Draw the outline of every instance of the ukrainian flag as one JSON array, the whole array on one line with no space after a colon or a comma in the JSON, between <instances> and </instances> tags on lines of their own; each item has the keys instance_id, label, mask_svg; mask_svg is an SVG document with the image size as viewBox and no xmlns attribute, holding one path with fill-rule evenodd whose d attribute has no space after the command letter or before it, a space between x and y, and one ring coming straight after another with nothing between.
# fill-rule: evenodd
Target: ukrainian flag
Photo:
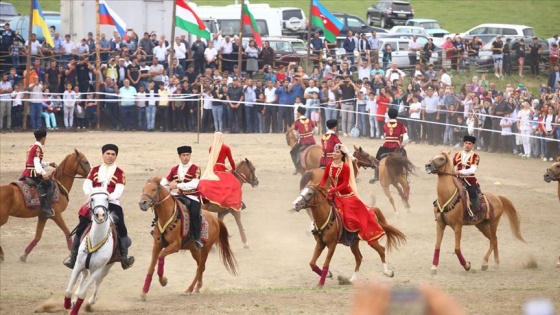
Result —
<instances>
[{"instance_id":1,"label":"ukrainian flag","mask_svg":"<svg viewBox=\"0 0 560 315\"><path fill-rule=\"evenodd\" d=\"M54 43L51 36L48 26L45 20L38 0L33 0L33 5L32 24L41 27L46 42L52 47L54 47Z\"/></svg>"}]
</instances>

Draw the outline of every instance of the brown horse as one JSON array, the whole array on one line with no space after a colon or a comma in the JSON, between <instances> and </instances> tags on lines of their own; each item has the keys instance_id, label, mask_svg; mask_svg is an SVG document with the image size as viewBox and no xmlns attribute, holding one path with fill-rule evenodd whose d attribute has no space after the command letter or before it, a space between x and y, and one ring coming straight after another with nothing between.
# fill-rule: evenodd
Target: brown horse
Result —
<instances>
[{"instance_id":1,"label":"brown horse","mask_svg":"<svg viewBox=\"0 0 560 315\"><path fill-rule=\"evenodd\" d=\"M233 173L238 180L241 186L245 183L250 184L253 188L258 186L259 183L258 178L256 175L255 168L251 161L246 158L237 164L236 169ZM207 203L202 206L202 208L211 212L218 213L218 218L223 221L223 219L228 213L232 214L237 224L242 241L244 245L244 248L248 249L249 246L245 232L241 219L241 211L237 211L232 209L221 207L218 205L211 203Z\"/></svg>"},{"instance_id":2,"label":"brown horse","mask_svg":"<svg viewBox=\"0 0 560 315\"><path fill-rule=\"evenodd\" d=\"M63 218L62 213L68 205L68 196L73 186L74 178L86 178L91 168L90 164L86 157L80 152L75 149L72 153L68 154L51 175L50 179L54 181L58 186L62 195L58 202L51 205L55 216L51 218L63 232L66 238L68 249L70 249L72 242L69 231ZM42 211L40 208L27 208L24 201L22 193L18 187L10 184L0 186L0 226L4 225L8 220L9 216L24 218L30 218L39 216ZM47 221L46 217L39 217L34 238L25 249L24 254L20 257L20 261L25 262L28 256L40 240ZM0 261L4 261L4 253L0 245ZM80 177L75 176L80 174Z\"/></svg>"},{"instance_id":3,"label":"brown horse","mask_svg":"<svg viewBox=\"0 0 560 315\"><path fill-rule=\"evenodd\" d=\"M318 145L313 145L306 153L303 161L300 161L299 170L301 174L302 174L309 170L320 167L320 162L322 155L322 148ZM287 145L293 148L298 141L293 126L288 128L286 132L286 137Z\"/></svg>"},{"instance_id":4,"label":"brown horse","mask_svg":"<svg viewBox=\"0 0 560 315\"><path fill-rule=\"evenodd\" d=\"M314 251L310 264L311 269L320 276L319 286L323 286L329 270L329 265L334 253L335 249L339 242L339 237L342 227L334 217L333 208L328 201L328 194L325 187L320 187L318 183L321 179L323 170L320 169L307 172L303 175L300 185L304 186L302 191L293 204L293 210L298 212L304 208L311 208L312 213L316 226L313 232L316 241L316 245ZM406 238L404 234L396 228L388 224L380 209L375 207L374 210L379 223L386 233L388 250L397 249L399 245L406 242ZM350 247L355 259L355 267L354 272L350 280L352 282L357 280L362 259L362 255L359 248L359 242L355 241ZM389 277L394 277L394 272L388 269L385 258L385 248L378 242L370 246L377 251L381 259L383 266L383 273ZM329 249L323 265L323 269L320 269L316 264L319 257L326 246Z\"/></svg>"},{"instance_id":5,"label":"brown horse","mask_svg":"<svg viewBox=\"0 0 560 315\"><path fill-rule=\"evenodd\" d=\"M199 292L203 284L203 274L209 251L216 242L219 246L221 261L231 274L237 275L237 262L230 248L228 237L228 231L224 223L207 211L203 210L202 214L208 223L208 238L203 247L197 250L192 240L182 238L181 223L177 211L183 211L177 207L177 200L171 195L167 189L160 185L160 178L152 177L147 182L143 188L139 205L142 212L152 208L157 219L156 225L153 230L153 242L152 257L141 294L141 299L145 300L150 287L156 263L158 263L158 275L160 284L166 287L167 279L164 275L164 262L167 255L175 253L182 249L190 251L193 258L197 264L196 274L191 284L183 293Z\"/></svg>"},{"instance_id":6,"label":"brown horse","mask_svg":"<svg viewBox=\"0 0 560 315\"><path fill-rule=\"evenodd\" d=\"M410 192L410 186L408 180L408 175L413 174L415 170L415 166L410 162L406 156L396 153L392 153L379 161L359 147L354 146L354 151L353 156L356 160L358 166L365 168L374 168L379 167L379 180L384 192L391 204L395 213L398 214L394 202L394 200L389 189L390 185L394 186L397 190L407 211L410 212L410 206L409 202Z\"/></svg>"},{"instance_id":7,"label":"brown horse","mask_svg":"<svg viewBox=\"0 0 560 315\"><path fill-rule=\"evenodd\" d=\"M552 181L557 181L558 183L558 198L560 201L560 157L556 158L556 162L551 165L551 167L547 169L545 174L544 175L544 180L548 183ZM560 255L557 262L557 267L560 267Z\"/></svg>"},{"instance_id":8,"label":"brown horse","mask_svg":"<svg viewBox=\"0 0 560 315\"><path fill-rule=\"evenodd\" d=\"M483 193L489 201L493 204L494 210L494 217L490 219L481 219L464 224L464 210L460 195L462 185L454 174L454 169L449 152L442 152L431 159L425 167L427 173L438 175L437 188L437 204L442 205L440 211L434 206L434 213L437 224L437 233L436 242L431 271L433 275L437 274L437 269L439 262L439 256L441 244L445 227L448 225L452 228L455 234L455 251L460 263L466 271L470 270L471 264L465 260L461 252L460 244L463 225L474 225L481 231L483 235L489 239L490 243L489 249L484 257L481 269L484 271L488 269L488 263L491 252L494 252L494 261L497 267L499 264L498 241L496 232L502 215L505 212L510 222L510 227L515 238L521 241L525 242L521 234L520 227L520 220L517 212L510 200L504 197L487 192Z\"/></svg>"}]
</instances>

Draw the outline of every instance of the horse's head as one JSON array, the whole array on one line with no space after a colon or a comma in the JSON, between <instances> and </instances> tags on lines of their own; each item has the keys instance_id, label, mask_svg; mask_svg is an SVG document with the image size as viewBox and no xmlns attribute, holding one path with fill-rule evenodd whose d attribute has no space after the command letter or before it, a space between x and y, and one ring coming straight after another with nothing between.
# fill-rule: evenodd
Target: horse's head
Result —
<instances>
[{"instance_id":1,"label":"horse's head","mask_svg":"<svg viewBox=\"0 0 560 315\"><path fill-rule=\"evenodd\" d=\"M362 167L366 169L369 168L375 168L378 166L379 162L376 158L372 156L368 153L364 151L361 147L356 147L354 144L354 149L353 156L355 159L356 163L358 167Z\"/></svg>"},{"instance_id":2,"label":"horse's head","mask_svg":"<svg viewBox=\"0 0 560 315\"><path fill-rule=\"evenodd\" d=\"M161 193L163 187L160 183L160 178L154 177L148 179L146 183L143 188L141 197L139 202L139 206L142 211L146 211L151 208L161 203L161 198L162 200Z\"/></svg>"},{"instance_id":3,"label":"horse's head","mask_svg":"<svg viewBox=\"0 0 560 315\"><path fill-rule=\"evenodd\" d=\"M67 155L63 161L60 164L57 169L57 173L75 178L86 178L91 170L91 166L90 163L83 153L79 152L76 148L73 153ZM59 168L61 172L58 172ZM76 176L79 175L79 177Z\"/></svg>"},{"instance_id":4,"label":"horse's head","mask_svg":"<svg viewBox=\"0 0 560 315\"><path fill-rule=\"evenodd\" d=\"M305 186L293 203L293 210L297 212L303 209L308 208L315 207L322 203L326 201L328 195L326 189L322 187L317 184L313 183L313 181L309 181L309 184Z\"/></svg>"},{"instance_id":5,"label":"horse's head","mask_svg":"<svg viewBox=\"0 0 560 315\"><path fill-rule=\"evenodd\" d=\"M552 181L559 181L560 179L560 157L558 158L557 158L556 162L552 164L550 168L547 169L545 174L544 175L544 181L548 182L548 183Z\"/></svg>"},{"instance_id":6,"label":"horse's head","mask_svg":"<svg viewBox=\"0 0 560 315\"><path fill-rule=\"evenodd\" d=\"M92 217L94 221L98 224L102 224L102 223L106 222L109 217L108 207L109 205L109 194L104 187L97 187L99 188L94 188L90 194L89 201L89 208L92 213Z\"/></svg>"},{"instance_id":7,"label":"horse's head","mask_svg":"<svg viewBox=\"0 0 560 315\"><path fill-rule=\"evenodd\" d=\"M236 175L240 177L243 182L250 184L253 188L258 186L259 182L258 178L256 174L256 169L251 161L246 158L240 162L239 163L236 167Z\"/></svg>"},{"instance_id":8,"label":"horse's head","mask_svg":"<svg viewBox=\"0 0 560 315\"><path fill-rule=\"evenodd\" d=\"M425 165L425 169L428 174L451 173L452 171L452 167L449 152L442 152L435 156Z\"/></svg>"}]
</instances>

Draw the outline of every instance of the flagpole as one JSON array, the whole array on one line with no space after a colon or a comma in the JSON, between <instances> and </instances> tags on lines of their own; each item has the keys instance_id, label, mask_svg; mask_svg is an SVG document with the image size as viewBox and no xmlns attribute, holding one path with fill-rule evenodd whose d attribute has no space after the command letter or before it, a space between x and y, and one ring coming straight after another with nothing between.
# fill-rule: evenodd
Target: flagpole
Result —
<instances>
[{"instance_id":1,"label":"flagpole","mask_svg":"<svg viewBox=\"0 0 560 315\"><path fill-rule=\"evenodd\" d=\"M242 70L242 49L243 29L243 25L244 5L244 0L241 0L241 4L240 23L240 33L238 49L238 62L239 76L241 76Z\"/></svg>"},{"instance_id":2,"label":"flagpole","mask_svg":"<svg viewBox=\"0 0 560 315\"><path fill-rule=\"evenodd\" d=\"M30 6L29 20L28 37L29 48L27 52L26 65L26 77L23 79L27 86L24 87L24 89L29 91L30 81L30 77L31 55L31 44L30 39L32 34L33 26L33 8L34 0L30 0L31 5ZM25 130L27 129L27 122L29 107L29 101L24 102L23 115L23 120L22 129Z\"/></svg>"},{"instance_id":3,"label":"flagpole","mask_svg":"<svg viewBox=\"0 0 560 315\"><path fill-rule=\"evenodd\" d=\"M95 85L95 98L99 100L100 98L99 92L100 90L100 81L101 77L100 68L101 64L100 59L100 7L99 0L96 0L96 46L95 44L96 50L96 67L95 80L96 78ZM101 114L100 106L101 108L99 101L97 101L96 113L97 115L97 122L96 129L99 130L100 128L100 112Z\"/></svg>"},{"instance_id":4,"label":"flagpole","mask_svg":"<svg viewBox=\"0 0 560 315\"><path fill-rule=\"evenodd\" d=\"M313 0L309 0L309 16L308 14L309 19L308 22L309 24L307 28L307 65L309 68L310 62L310 50L311 42L310 44L311 34L311 22L312 14ZM307 69L306 69L307 71L309 70Z\"/></svg>"},{"instance_id":5,"label":"flagpole","mask_svg":"<svg viewBox=\"0 0 560 315\"><path fill-rule=\"evenodd\" d=\"M173 72L174 56L175 55L174 50L176 46L175 39L176 18L176 6L177 8L176 0L173 0L172 22L172 26L170 44L170 49L171 47L170 54L170 58L169 63L170 61L169 68L169 80L173 76ZM185 68L184 71L186 70Z\"/></svg>"}]
</instances>

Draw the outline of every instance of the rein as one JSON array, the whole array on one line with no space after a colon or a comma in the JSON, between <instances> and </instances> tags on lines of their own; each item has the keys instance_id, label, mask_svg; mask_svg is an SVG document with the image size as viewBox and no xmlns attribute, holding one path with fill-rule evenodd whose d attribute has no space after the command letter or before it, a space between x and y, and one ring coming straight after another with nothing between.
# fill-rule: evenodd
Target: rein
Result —
<instances>
[{"instance_id":1,"label":"rein","mask_svg":"<svg viewBox=\"0 0 560 315\"><path fill-rule=\"evenodd\" d=\"M302 198L305 202L304 206L309 207L315 207L325 201L328 195L327 193L323 194L321 191L321 196L322 194L323 198L313 204L309 204L309 203L318 192L319 194L320 190L315 187L311 185L307 185L306 188L308 188L312 190L313 192L308 200L305 196L300 194L299 196L302 197Z\"/></svg>"},{"instance_id":2,"label":"rein","mask_svg":"<svg viewBox=\"0 0 560 315\"><path fill-rule=\"evenodd\" d=\"M254 170L247 165L246 166L249 170L251 173L250 175L253 180L251 181L250 182L246 175L242 173L237 171L237 167L233 172L233 173L236 177L240 178L242 182L252 185L254 185L254 183L253 183L256 177Z\"/></svg>"},{"instance_id":3,"label":"rein","mask_svg":"<svg viewBox=\"0 0 560 315\"><path fill-rule=\"evenodd\" d=\"M157 189L156 194L155 196L152 196L146 193L143 193L142 196L146 196L147 198L151 200L150 207L153 211L153 207L161 205L164 202L169 198L171 197L171 194L168 194L165 198L158 202L157 199L159 199L160 194L162 186L160 183L150 179L146 182L156 184Z\"/></svg>"}]
</instances>

